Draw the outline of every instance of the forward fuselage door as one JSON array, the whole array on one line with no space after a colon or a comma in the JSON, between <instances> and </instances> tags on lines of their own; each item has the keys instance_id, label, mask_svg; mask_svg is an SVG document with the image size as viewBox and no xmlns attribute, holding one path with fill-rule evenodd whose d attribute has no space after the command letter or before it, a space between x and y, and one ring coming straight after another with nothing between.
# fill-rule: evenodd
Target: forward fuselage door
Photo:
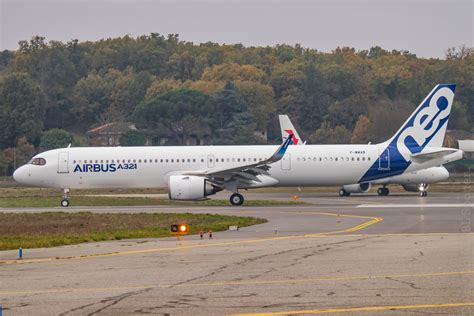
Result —
<instances>
[{"instance_id":1,"label":"forward fuselage door","mask_svg":"<svg viewBox=\"0 0 474 316\"><path fill-rule=\"evenodd\" d=\"M284 170L290 170L291 168L291 158L290 153L286 153L281 160L281 169Z\"/></svg>"},{"instance_id":2,"label":"forward fuselage door","mask_svg":"<svg viewBox=\"0 0 474 316\"><path fill-rule=\"evenodd\" d=\"M68 152L60 152L58 155L58 173L69 173L68 164Z\"/></svg>"},{"instance_id":3,"label":"forward fuselage door","mask_svg":"<svg viewBox=\"0 0 474 316\"><path fill-rule=\"evenodd\" d=\"M390 170L390 149L388 148L379 148L379 170Z\"/></svg>"}]
</instances>

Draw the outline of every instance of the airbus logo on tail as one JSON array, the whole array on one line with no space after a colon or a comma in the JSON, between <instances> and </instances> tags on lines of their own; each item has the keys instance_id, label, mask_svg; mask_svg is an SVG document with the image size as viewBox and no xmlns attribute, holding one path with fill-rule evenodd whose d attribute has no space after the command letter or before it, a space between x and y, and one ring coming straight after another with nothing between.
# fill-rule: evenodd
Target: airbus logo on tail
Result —
<instances>
[{"instance_id":1,"label":"airbus logo on tail","mask_svg":"<svg viewBox=\"0 0 474 316\"><path fill-rule=\"evenodd\" d=\"M285 132L289 134L289 135L292 139L292 144L297 145L299 140L298 140L294 134L294 131L290 129L285 129Z\"/></svg>"},{"instance_id":2,"label":"airbus logo on tail","mask_svg":"<svg viewBox=\"0 0 474 316\"><path fill-rule=\"evenodd\" d=\"M442 87L435 92L432 96L425 101L424 107L421 108L407 124L404 130L400 133L396 144L399 152L406 161L410 161L410 155L414 153L420 152L435 135L447 120L449 116L454 95L453 90L449 87Z\"/></svg>"}]
</instances>

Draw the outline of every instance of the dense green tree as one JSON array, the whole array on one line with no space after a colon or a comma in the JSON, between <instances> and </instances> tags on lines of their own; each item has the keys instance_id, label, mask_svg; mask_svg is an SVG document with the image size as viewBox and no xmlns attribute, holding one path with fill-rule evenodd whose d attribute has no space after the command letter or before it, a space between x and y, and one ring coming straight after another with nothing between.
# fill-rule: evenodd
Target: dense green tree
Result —
<instances>
[{"instance_id":1,"label":"dense green tree","mask_svg":"<svg viewBox=\"0 0 474 316\"><path fill-rule=\"evenodd\" d=\"M134 114L134 121L137 128L152 132L167 138L172 138L177 143L185 143L188 137L192 134L197 134L201 135L209 131L209 119L213 109L209 96L199 91L188 89L178 89L169 91L162 94L149 101L143 102L136 107Z\"/></svg>"},{"instance_id":2,"label":"dense green tree","mask_svg":"<svg viewBox=\"0 0 474 316\"><path fill-rule=\"evenodd\" d=\"M38 138L43 127L43 123L45 112L45 97L37 83L33 81L29 75L24 73L11 73L0 80L0 148L13 147L21 136L25 136L28 140L33 141Z\"/></svg>"},{"instance_id":3,"label":"dense green tree","mask_svg":"<svg viewBox=\"0 0 474 316\"><path fill-rule=\"evenodd\" d=\"M250 111L249 111L245 102L240 96L233 82L228 81L224 87L224 89L213 96L213 102L214 108L213 117L214 143L219 144L228 144L237 143L235 138L240 130L249 130L253 132L255 127L254 122L254 118ZM245 142L246 143L253 141L255 137L252 137L246 141L240 138L239 139L239 143Z\"/></svg>"},{"instance_id":4,"label":"dense green tree","mask_svg":"<svg viewBox=\"0 0 474 316\"><path fill-rule=\"evenodd\" d=\"M48 150L60 148L64 148L73 143L73 137L66 131L62 129L58 129L54 128L56 129L51 129L43 133L41 137L40 143L40 147L43 151Z\"/></svg>"},{"instance_id":5,"label":"dense green tree","mask_svg":"<svg viewBox=\"0 0 474 316\"><path fill-rule=\"evenodd\" d=\"M142 132L135 130L130 130L121 135L119 142L120 141L120 146L141 146L145 145L145 136Z\"/></svg>"}]
</instances>

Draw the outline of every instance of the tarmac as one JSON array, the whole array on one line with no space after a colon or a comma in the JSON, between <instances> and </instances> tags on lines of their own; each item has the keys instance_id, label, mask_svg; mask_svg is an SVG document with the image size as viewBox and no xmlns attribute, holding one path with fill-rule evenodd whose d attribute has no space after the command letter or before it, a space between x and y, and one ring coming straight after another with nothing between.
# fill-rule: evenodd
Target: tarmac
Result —
<instances>
[{"instance_id":1,"label":"tarmac","mask_svg":"<svg viewBox=\"0 0 474 316\"><path fill-rule=\"evenodd\" d=\"M432 193L423 198L413 194L394 194L387 197L372 195L357 195L342 198L330 193L301 193L298 200L309 203L304 205L261 207L178 207L168 206L112 207L73 207L52 209L57 211L126 212L183 212L254 216L267 219L268 223L214 234L212 239L191 235L179 240L174 238L109 241L41 249L25 249L23 260L18 260L18 251L0 251L0 301L4 315L138 315L147 314L170 315L288 315L311 314L338 315L411 315L425 314L448 315L474 315L474 198L472 193ZM291 198L288 193L247 193L245 198L287 200ZM4 212L39 212L52 208L0 209Z\"/></svg>"}]
</instances>

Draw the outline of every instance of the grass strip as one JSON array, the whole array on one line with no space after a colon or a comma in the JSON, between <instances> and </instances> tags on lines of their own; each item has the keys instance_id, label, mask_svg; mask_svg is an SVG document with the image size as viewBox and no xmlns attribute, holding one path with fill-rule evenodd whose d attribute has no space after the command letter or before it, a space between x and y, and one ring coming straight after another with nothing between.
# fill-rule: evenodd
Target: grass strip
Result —
<instances>
[{"instance_id":1,"label":"grass strip","mask_svg":"<svg viewBox=\"0 0 474 316\"><path fill-rule=\"evenodd\" d=\"M171 236L169 231L170 225L185 223L189 225L190 234L196 234L201 230L223 231L233 224L242 227L264 223L265 219L250 217L233 216L209 214L173 213L100 213L82 212L76 213L54 212L43 212L41 213L0 213L0 250L18 249L19 247L28 248L51 247L97 241L112 240L167 237Z\"/></svg>"}]
</instances>

